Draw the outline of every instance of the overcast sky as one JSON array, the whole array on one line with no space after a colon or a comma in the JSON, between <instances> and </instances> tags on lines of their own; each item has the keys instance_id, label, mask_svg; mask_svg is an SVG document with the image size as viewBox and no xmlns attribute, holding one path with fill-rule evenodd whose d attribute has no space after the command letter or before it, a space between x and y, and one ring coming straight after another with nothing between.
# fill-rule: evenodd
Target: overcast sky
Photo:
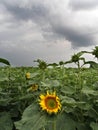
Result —
<instances>
[{"instance_id":1,"label":"overcast sky","mask_svg":"<svg viewBox=\"0 0 98 130\"><path fill-rule=\"evenodd\" d=\"M33 65L33 61L37 59L42 59L49 63L52 62L58 62L62 60L64 61L69 60L72 55L77 52L83 50L87 50L91 51L97 44L98 46L98 0L43 0L0 0L0 57L8 59L13 66L29 66ZM90 56L86 56L88 60L92 59L94 57Z\"/></svg>"}]
</instances>

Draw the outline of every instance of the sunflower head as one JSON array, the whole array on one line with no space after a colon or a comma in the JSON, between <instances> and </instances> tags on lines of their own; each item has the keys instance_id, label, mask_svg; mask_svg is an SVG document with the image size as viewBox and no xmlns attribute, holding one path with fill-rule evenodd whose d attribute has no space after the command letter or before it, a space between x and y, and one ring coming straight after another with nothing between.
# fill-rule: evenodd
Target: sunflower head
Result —
<instances>
[{"instance_id":1,"label":"sunflower head","mask_svg":"<svg viewBox=\"0 0 98 130\"><path fill-rule=\"evenodd\" d=\"M28 73L30 72L26 73L26 79L30 79L30 73Z\"/></svg>"},{"instance_id":2,"label":"sunflower head","mask_svg":"<svg viewBox=\"0 0 98 130\"><path fill-rule=\"evenodd\" d=\"M37 84L33 84L26 90L29 91L33 91L31 92L36 91L38 90L38 85Z\"/></svg>"},{"instance_id":3,"label":"sunflower head","mask_svg":"<svg viewBox=\"0 0 98 130\"><path fill-rule=\"evenodd\" d=\"M79 61L79 56L76 54L75 53L72 57L72 62L76 62L75 63Z\"/></svg>"},{"instance_id":4,"label":"sunflower head","mask_svg":"<svg viewBox=\"0 0 98 130\"><path fill-rule=\"evenodd\" d=\"M50 93L47 91L46 95L41 94L40 97L39 103L41 108L43 109L41 110L44 110L48 113L50 114L55 113L56 114L60 109L61 111L61 105L59 97L57 96L55 92L51 93Z\"/></svg>"}]
</instances>

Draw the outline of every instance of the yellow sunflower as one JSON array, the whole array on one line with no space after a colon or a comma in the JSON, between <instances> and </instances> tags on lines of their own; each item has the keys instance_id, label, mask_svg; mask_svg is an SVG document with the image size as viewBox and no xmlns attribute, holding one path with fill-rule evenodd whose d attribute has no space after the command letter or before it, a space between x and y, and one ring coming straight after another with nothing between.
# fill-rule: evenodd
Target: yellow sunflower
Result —
<instances>
[{"instance_id":1,"label":"yellow sunflower","mask_svg":"<svg viewBox=\"0 0 98 130\"><path fill-rule=\"evenodd\" d=\"M30 73L28 73L30 72L26 73L26 79L30 79Z\"/></svg>"},{"instance_id":2,"label":"yellow sunflower","mask_svg":"<svg viewBox=\"0 0 98 130\"><path fill-rule=\"evenodd\" d=\"M39 103L42 109L43 110L48 111L46 112L50 114L55 113L56 114L60 109L61 111L61 105L60 100L58 96L56 96L56 92L54 92L50 94L49 94L48 90L46 95L41 94L40 97Z\"/></svg>"}]
</instances>

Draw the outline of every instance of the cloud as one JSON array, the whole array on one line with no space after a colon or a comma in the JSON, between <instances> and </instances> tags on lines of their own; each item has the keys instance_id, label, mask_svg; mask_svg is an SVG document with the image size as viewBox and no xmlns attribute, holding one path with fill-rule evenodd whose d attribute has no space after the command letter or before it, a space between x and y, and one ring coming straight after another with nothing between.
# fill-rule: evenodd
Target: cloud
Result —
<instances>
[{"instance_id":1,"label":"cloud","mask_svg":"<svg viewBox=\"0 0 98 130\"><path fill-rule=\"evenodd\" d=\"M95 43L93 36L86 35L85 33L86 32L89 31L85 29L85 32L83 32L80 31L83 29L83 26L79 27L77 27L77 23L73 26L74 23L71 22L70 16L74 15L76 15L72 13L74 12L70 12L69 14L69 11L63 7L64 8L63 10L67 12L61 12L66 14L64 19L64 16L60 15L61 13L59 9L59 5L58 7L59 2L57 1L56 3L55 0L52 6L49 2L50 1L46 1L49 3L47 4L46 5L44 1L43 4L41 0L39 1L32 1L31 4L27 2L27 3L25 2L24 4L20 3L19 5L18 1L16 4L8 3L7 1L5 5L7 10L12 14L15 19L19 21L20 20L26 21L31 20L35 23L40 27L41 31L42 34L46 41L47 40L53 40L55 41L59 39L65 39L71 42L72 44L72 46L76 46L78 47L83 46L87 46ZM55 6L57 6L57 13L55 13ZM61 21L65 19L68 18L67 19L64 24L64 22ZM78 5L77 1L74 1L74 5L76 2ZM71 4L73 5L73 3L71 0ZM67 3L65 3L67 8ZM75 17L72 18L75 19ZM60 5L61 6L63 3Z\"/></svg>"},{"instance_id":2,"label":"cloud","mask_svg":"<svg viewBox=\"0 0 98 130\"><path fill-rule=\"evenodd\" d=\"M17 42L17 44L15 43L16 44L5 42L7 43L2 43L0 47L0 56L3 58L5 58L9 60L12 66L33 66L34 64L34 62L33 61L37 59L41 59L46 61L48 63L59 62L60 59L65 61L69 59L70 55L71 53L72 55L72 50L70 53L70 48L69 43L63 42L65 41L59 42L59 40L56 44L52 44L54 43L52 42L48 44L45 44L43 47L43 43L44 42L40 41L40 47L39 45L39 41L36 40L35 44L28 43L28 47L27 44L26 42L25 44L25 40L23 43ZM66 54L67 52L67 56L66 58Z\"/></svg>"},{"instance_id":3,"label":"cloud","mask_svg":"<svg viewBox=\"0 0 98 130\"><path fill-rule=\"evenodd\" d=\"M69 6L74 10L89 10L94 9L98 7L98 1L96 0L70 0L69 2Z\"/></svg>"},{"instance_id":4,"label":"cloud","mask_svg":"<svg viewBox=\"0 0 98 130\"><path fill-rule=\"evenodd\" d=\"M18 1L17 1L12 4L11 2L5 1L3 3L9 13L11 13L16 20L22 20L27 21L31 19L35 22L40 23L44 22L44 19L46 19L48 13L48 9L43 5L45 4L42 4L39 0L39 4L37 1L32 2L34 1L29 1L29 4L27 1L26 3L22 0L20 1L22 2Z\"/></svg>"},{"instance_id":5,"label":"cloud","mask_svg":"<svg viewBox=\"0 0 98 130\"><path fill-rule=\"evenodd\" d=\"M89 34L85 32L88 30L84 29L86 30L84 31L82 27L75 27L75 28L71 26L67 25L59 25L59 26L54 23L53 28L52 28L54 32L55 33L62 37L64 40L64 38L73 44L72 45L72 46L79 47L85 46L89 46L93 44L94 44L94 39L93 35L87 35Z\"/></svg>"},{"instance_id":6,"label":"cloud","mask_svg":"<svg viewBox=\"0 0 98 130\"><path fill-rule=\"evenodd\" d=\"M52 0L52 2L49 0L13 0L2 0L0 4L0 56L5 56L9 59L10 57L12 64L22 65L22 63L27 65L31 64L32 56L33 54L33 59L39 58L44 59L49 59L50 61L64 58L64 55L68 56L74 52L70 49L72 48L79 49L82 47L88 47L93 45L97 45L97 40L98 40L97 36L98 30L97 31L98 25L98 17L97 0L95 0L88 2L88 0L83 1L83 0L77 1L79 0ZM66 57L65 57L66 60L68 58ZM69 51L69 55L67 54Z\"/></svg>"}]
</instances>

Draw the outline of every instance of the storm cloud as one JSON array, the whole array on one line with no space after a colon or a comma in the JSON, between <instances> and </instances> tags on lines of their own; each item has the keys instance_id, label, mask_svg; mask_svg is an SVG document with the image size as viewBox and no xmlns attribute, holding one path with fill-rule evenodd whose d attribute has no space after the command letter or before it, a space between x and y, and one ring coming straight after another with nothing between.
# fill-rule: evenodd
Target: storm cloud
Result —
<instances>
[{"instance_id":1,"label":"storm cloud","mask_svg":"<svg viewBox=\"0 0 98 130\"><path fill-rule=\"evenodd\" d=\"M1 28L0 35L0 55L5 57L10 58L14 65L16 62L14 63L15 56L17 60L18 61L22 63L18 58L21 54L20 59L24 59L22 60L25 61L25 59L29 57L29 59L28 63L32 64L31 63L30 61L32 56L31 56L33 53L33 59L36 58L43 58L50 59L50 62L51 61L58 58L56 58L59 52L60 58L62 54L62 56L61 61L63 59L66 54L66 47L69 51L70 48L70 52L68 56L72 55L72 48L76 48L77 49L83 47L87 48L88 47L97 45L97 37L98 29L97 31L98 25L97 26L98 21L98 17L97 15L98 11L97 6L98 8L98 4L97 0L79 0L81 1L75 0L64 0L58 1L60 0L54 0L51 2L48 0L1 0L0 3L0 30ZM65 47L65 53L64 55L64 50L61 46ZM66 60L69 57L65 57ZM27 62L23 62L24 65Z\"/></svg>"}]
</instances>

